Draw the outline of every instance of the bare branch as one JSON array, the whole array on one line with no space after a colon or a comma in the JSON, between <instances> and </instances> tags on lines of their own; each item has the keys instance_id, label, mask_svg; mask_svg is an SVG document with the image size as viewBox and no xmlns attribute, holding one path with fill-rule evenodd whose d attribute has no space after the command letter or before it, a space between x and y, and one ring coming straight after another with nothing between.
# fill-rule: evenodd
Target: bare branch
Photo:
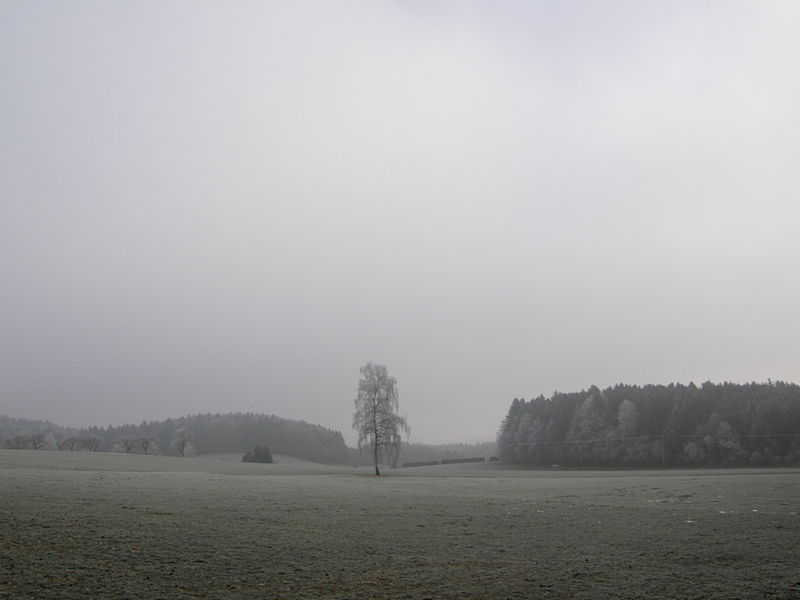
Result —
<instances>
[{"instance_id":1,"label":"bare branch","mask_svg":"<svg viewBox=\"0 0 800 600\"><path fill-rule=\"evenodd\" d=\"M119 446L126 454L130 454L130 452L139 447L141 442L141 439L137 437L128 436L124 436L119 438L115 441L115 446Z\"/></svg>"},{"instance_id":2,"label":"bare branch","mask_svg":"<svg viewBox=\"0 0 800 600\"><path fill-rule=\"evenodd\" d=\"M156 443L156 438L152 435L145 435L139 439L139 444L143 451L145 455L150 454L148 453L157 454L158 452L158 447Z\"/></svg>"},{"instance_id":3,"label":"bare branch","mask_svg":"<svg viewBox=\"0 0 800 600\"><path fill-rule=\"evenodd\" d=\"M6 439L6 447L9 449L13 449L17 450L26 448L29 440L28 436L21 435L15 436L17 437Z\"/></svg>"},{"instance_id":4,"label":"bare branch","mask_svg":"<svg viewBox=\"0 0 800 600\"><path fill-rule=\"evenodd\" d=\"M74 451L75 446L82 442L82 440L73 436L71 436L58 443L58 449L61 451L67 450Z\"/></svg>"},{"instance_id":5,"label":"bare branch","mask_svg":"<svg viewBox=\"0 0 800 600\"><path fill-rule=\"evenodd\" d=\"M84 447L88 449L91 452L95 452L103 441L100 437L93 434L88 434L80 440Z\"/></svg>"}]
</instances>

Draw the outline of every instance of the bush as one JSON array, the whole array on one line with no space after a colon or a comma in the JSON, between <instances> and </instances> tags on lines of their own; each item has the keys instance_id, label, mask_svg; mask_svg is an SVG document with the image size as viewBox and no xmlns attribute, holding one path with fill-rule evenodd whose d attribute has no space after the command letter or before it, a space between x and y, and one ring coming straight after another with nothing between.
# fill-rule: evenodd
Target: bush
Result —
<instances>
[{"instance_id":1,"label":"bush","mask_svg":"<svg viewBox=\"0 0 800 600\"><path fill-rule=\"evenodd\" d=\"M252 453L248 452L242 457L242 462L267 463L273 463L273 457L267 445L262 447L257 445Z\"/></svg>"}]
</instances>

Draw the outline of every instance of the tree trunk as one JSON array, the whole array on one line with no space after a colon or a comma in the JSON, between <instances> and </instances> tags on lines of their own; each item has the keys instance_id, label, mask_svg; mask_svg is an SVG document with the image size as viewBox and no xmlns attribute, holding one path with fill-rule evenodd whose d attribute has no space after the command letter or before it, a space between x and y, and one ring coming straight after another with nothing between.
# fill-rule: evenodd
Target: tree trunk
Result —
<instances>
[{"instance_id":1,"label":"tree trunk","mask_svg":"<svg viewBox=\"0 0 800 600\"><path fill-rule=\"evenodd\" d=\"M373 448L374 461L375 465L375 474L376 476L380 476L380 474L378 464L378 447L377 440Z\"/></svg>"}]
</instances>

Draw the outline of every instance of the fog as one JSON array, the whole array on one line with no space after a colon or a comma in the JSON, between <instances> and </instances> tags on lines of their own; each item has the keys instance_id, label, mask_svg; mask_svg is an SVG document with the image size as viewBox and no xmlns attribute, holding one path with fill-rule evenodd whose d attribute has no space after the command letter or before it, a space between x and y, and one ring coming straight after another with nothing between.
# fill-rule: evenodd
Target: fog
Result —
<instances>
[{"instance_id":1,"label":"fog","mask_svg":"<svg viewBox=\"0 0 800 600\"><path fill-rule=\"evenodd\" d=\"M417 443L493 440L513 398L625 383L800 381L800 9L796 3L592 2L84 3L3 2L0 6L0 413L73 426L134 423L200 412L261 412L319 423L356 440L351 425L360 367L368 361L385 364L398 382L401 406Z\"/></svg>"}]
</instances>

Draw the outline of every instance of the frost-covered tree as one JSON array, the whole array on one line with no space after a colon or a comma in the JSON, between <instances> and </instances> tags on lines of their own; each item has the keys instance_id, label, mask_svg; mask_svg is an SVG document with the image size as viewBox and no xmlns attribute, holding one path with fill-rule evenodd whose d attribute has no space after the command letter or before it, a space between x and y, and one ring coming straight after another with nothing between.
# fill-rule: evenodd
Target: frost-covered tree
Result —
<instances>
[{"instance_id":1,"label":"frost-covered tree","mask_svg":"<svg viewBox=\"0 0 800 600\"><path fill-rule=\"evenodd\" d=\"M578 442L569 446L569 455L573 461L578 462L600 463L606 454L606 446L599 441L608 438L607 400L598 388L592 386L588 391L588 395L574 414L566 437L567 441Z\"/></svg>"},{"instance_id":2,"label":"frost-covered tree","mask_svg":"<svg viewBox=\"0 0 800 600\"><path fill-rule=\"evenodd\" d=\"M635 404L628 399L624 399L618 408L618 424L613 436L619 440L615 444L615 451L610 457L613 461L628 464L642 463L652 459L652 439L637 437L640 425L640 414Z\"/></svg>"},{"instance_id":3,"label":"frost-covered tree","mask_svg":"<svg viewBox=\"0 0 800 600\"><path fill-rule=\"evenodd\" d=\"M158 454L159 450L158 446L156 442L156 437L153 435L146 435L139 438L139 445L142 449L145 455L150 454Z\"/></svg>"},{"instance_id":4,"label":"frost-covered tree","mask_svg":"<svg viewBox=\"0 0 800 600\"><path fill-rule=\"evenodd\" d=\"M171 445L172 449L177 452L180 457L184 457L191 454L192 445L191 444L194 439L194 432L191 431L185 426L176 430L173 435Z\"/></svg>"},{"instance_id":5,"label":"frost-covered tree","mask_svg":"<svg viewBox=\"0 0 800 600\"><path fill-rule=\"evenodd\" d=\"M369 448L373 457L376 476L380 475L379 462L384 457L390 460L396 460L400 450L402 434L410 436L410 429L405 418L398 415L399 403L396 378L388 376L387 366L369 363L360 369L362 377L359 382L358 395L354 402L356 407L353 420L353 428L358 430L358 449Z\"/></svg>"}]
</instances>

